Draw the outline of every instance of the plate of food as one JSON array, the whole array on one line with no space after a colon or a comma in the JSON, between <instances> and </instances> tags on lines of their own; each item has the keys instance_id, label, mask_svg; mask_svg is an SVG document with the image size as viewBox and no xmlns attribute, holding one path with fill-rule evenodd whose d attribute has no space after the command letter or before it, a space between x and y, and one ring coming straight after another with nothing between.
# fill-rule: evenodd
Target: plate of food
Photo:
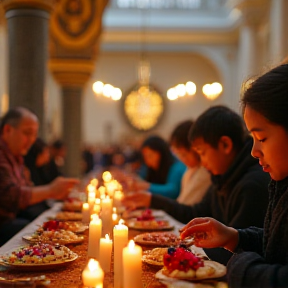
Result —
<instances>
[{"instance_id":1,"label":"plate of food","mask_svg":"<svg viewBox=\"0 0 288 288\"><path fill-rule=\"evenodd\" d=\"M74 261L78 258L78 255L65 246L59 245L54 245L42 243L38 243L33 245L25 246L20 247L12 251L1 257L1 264L9 268L16 269L23 271L39 271L46 270L55 269L59 267L65 266Z\"/></svg>"},{"instance_id":2,"label":"plate of food","mask_svg":"<svg viewBox=\"0 0 288 288\"><path fill-rule=\"evenodd\" d=\"M163 258L164 256L167 252L167 248L163 248L159 247L151 250L147 250L143 252L142 261L150 265L159 266L163 267L164 265Z\"/></svg>"},{"instance_id":3,"label":"plate of food","mask_svg":"<svg viewBox=\"0 0 288 288\"><path fill-rule=\"evenodd\" d=\"M155 276L159 279L166 280L167 278L171 278L183 280L194 281L215 278L223 277L226 273L226 267L223 265L217 262L209 260L204 260L197 256L192 252L188 249L182 247L174 248L167 248L167 253L163 255L164 268L157 272Z\"/></svg>"},{"instance_id":4,"label":"plate of food","mask_svg":"<svg viewBox=\"0 0 288 288\"><path fill-rule=\"evenodd\" d=\"M82 210L82 207L83 203L80 199L71 197L65 200L63 204L62 210L66 211L70 211L74 212L78 211L78 212Z\"/></svg>"},{"instance_id":5,"label":"plate of food","mask_svg":"<svg viewBox=\"0 0 288 288\"><path fill-rule=\"evenodd\" d=\"M176 246L179 244L180 240L178 236L171 232L149 232L151 233L146 233L140 234L134 237L134 241L138 244L144 246L150 246L163 247Z\"/></svg>"},{"instance_id":6,"label":"plate of food","mask_svg":"<svg viewBox=\"0 0 288 288\"><path fill-rule=\"evenodd\" d=\"M151 231L166 230L172 230L174 227L166 220L150 220L142 221L130 219L128 220L126 220L125 223L130 229L141 230Z\"/></svg>"},{"instance_id":7,"label":"plate of food","mask_svg":"<svg viewBox=\"0 0 288 288\"><path fill-rule=\"evenodd\" d=\"M83 236L79 236L71 231L61 230L57 230L53 231L44 231L40 233L38 232L33 233L35 234L30 235L26 235L22 237L23 239L24 240L30 243L35 243L39 242L46 243L55 243L63 245L74 244L78 244L82 242L83 242L84 238Z\"/></svg>"},{"instance_id":8,"label":"plate of food","mask_svg":"<svg viewBox=\"0 0 288 288\"><path fill-rule=\"evenodd\" d=\"M78 222L74 221L71 222L67 221L50 220L48 221L43 223L43 225L38 228L37 231L37 232L41 233L44 231L53 231L62 229L65 230L71 231L75 233L84 233L88 228L88 226L83 224L82 222Z\"/></svg>"},{"instance_id":9,"label":"plate of food","mask_svg":"<svg viewBox=\"0 0 288 288\"><path fill-rule=\"evenodd\" d=\"M137 218L137 220L153 220L156 218L163 218L165 214L162 210L146 209L138 209L140 210L126 211L122 214L122 218L124 219Z\"/></svg>"},{"instance_id":10,"label":"plate of food","mask_svg":"<svg viewBox=\"0 0 288 288\"><path fill-rule=\"evenodd\" d=\"M50 218L54 220L65 221L82 221L82 213L70 212L60 212L58 213L53 217Z\"/></svg>"}]
</instances>

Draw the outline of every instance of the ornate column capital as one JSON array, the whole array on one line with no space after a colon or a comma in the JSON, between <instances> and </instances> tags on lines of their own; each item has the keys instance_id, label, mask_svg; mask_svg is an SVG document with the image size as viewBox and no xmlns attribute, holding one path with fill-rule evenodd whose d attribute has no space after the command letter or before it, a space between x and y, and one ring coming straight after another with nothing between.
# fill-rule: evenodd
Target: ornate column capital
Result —
<instances>
[{"instance_id":1,"label":"ornate column capital","mask_svg":"<svg viewBox=\"0 0 288 288\"><path fill-rule=\"evenodd\" d=\"M229 6L240 10L242 14L243 18L243 20L242 24L245 25L259 25L263 20L268 19L268 15L270 4L270 0L228 0L228 4Z\"/></svg>"},{"instance_id":2,"label":"ornate column capital","mask_svg":"<svg viewBox=\"0 0 288 288\"><path fill-rule=\"evenodd\" d=\"M94 59L87 60L81 59L60 59L54 58L49 60L48 66L53 75L58 82L62 87L83 87L88 80L90 76L94 70Z\"/></svg>"},{"instance_id":3,"label":"ornate column capital","mask_svg":"<svg viewBox=\"0 0 288 288\"><path fill-rule=\"evenodd\" d=\"M2 0L1 2L3 7L5 11L6 12L13 9L26 8L31 9L37 9L44 10L48 12L51 12L54 8L56 4L57 0Z\"/></svg>"},{"instance_id":4,"label":"ornate column capital","mask_svg":"<svg viewBox=\"0 0 288 288\"><path fill-rule=\"evenodd\" d=\"M64 86L83 86L94 70L95 57L98 51L99 38L102 28L102 15L109 0L59 0L58 4L51 16L50 23L50 44L49 48L50 54L49 68L59 83Z\"/></svg>"}]
</instances>

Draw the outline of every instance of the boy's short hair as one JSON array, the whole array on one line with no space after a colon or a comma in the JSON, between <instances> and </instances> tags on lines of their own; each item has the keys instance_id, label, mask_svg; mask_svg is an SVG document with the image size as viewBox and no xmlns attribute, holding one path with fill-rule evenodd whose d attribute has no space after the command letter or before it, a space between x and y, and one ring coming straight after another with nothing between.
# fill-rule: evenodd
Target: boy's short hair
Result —
<instances>
[{"instance_id":1,"label":"boy's short hair","mask_svg":"<svg viewBox=\"0 0 288 288\"><path fill-rule=\"evenodd\" d=\"M191 145L190 140L189 142L188 135L190 130L194 122L192 120L189 120L182 122L176 126L171 135L170 140L170 145L179 148L179 147L183 147L188 150L190 149Z\"/></svg>"},{"instance_id":2,"label":"boy's short hair","mask_svg":"<svg viewBox=\"0 0 288 288\"><path fill-rule=\"evenodd\" d=\"M217 149L219 141L222 136L227 136L232 140L234 148L238 150L242 147L248 135L247 130L242 119L238 114L227 107L223 106L213 106L200 115L197 119L192 127L189 132L189 140L192 142L199 138L203 138L204 141L212 146Z\"/></svg>"}]
</instances>

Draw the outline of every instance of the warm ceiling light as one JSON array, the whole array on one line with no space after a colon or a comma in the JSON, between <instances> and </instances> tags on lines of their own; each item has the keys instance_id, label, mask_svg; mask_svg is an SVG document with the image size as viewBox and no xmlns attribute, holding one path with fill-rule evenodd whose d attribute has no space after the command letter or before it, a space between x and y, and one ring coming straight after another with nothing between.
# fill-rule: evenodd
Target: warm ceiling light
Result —
<instances>
[{"instance_id":1,"label":"warm ceiling light","mask_svg":"<svg viewBox=\"0 0 288 288\"><path fill-rule=\"evenodd\" d=\"M185 86L186 89L186 93L190 96L192 96L196 94L196 87L195 83L194 83L190 81L188 81Z\"/></svg>"},{"instance_id":2,"label":"warm ceiling light","mask_svg":"<svg viewBox=\"0 0 288 288\"><path fill-rule=\"evenodd\" d=\"M202 91L206 98L210 100L214 100L218 97L219 97L223 90L221 83L215 82L211 84L207 84L203 86Z\"/></svg>"},{"instance_id":3,"label":"warm ceiling light","mask_svg":"<svg viewBox=\"0 0 288 288\"><path fill-rule=\"evenodd\" d=\"M189 81L185 84L179 84L172 88L168 89L167 94L167 98L170 100L175 100L181 97L181 98L185 96L191 96L196 94L196 86L194 82Z\"/></svg>"},{"instance_id":4,"label":"warm ceiling light","mask_svg":"<svg viewBox=\"0 0 288 288\"><path fill-rule=\"evenodd\" d=\"M184 84L179 84L176 86L176 90L179 97L182 97L186 95L186 88Z\"/></svg>"},{"instance_id":5,"label":"warm ceiling light","mask_svg":"<svg viewBox=\"0 0 288 288\"><path fill-rule=\"evenodd\" d=\"M111 98L116 101L120 100L122 96L122 91L118 88L114 88L112 92Z\"/></svg>"},{"instance_id":6,"label":"warm ceiling light","mask_svg":"<svg viewBox=\"0 0 288 288\"><path fill-rule=\"evenodd\" d=\"M101 81L97 81L93 83L92 88L92 89L96 95L101 95L111 99L115 101L120 100L122 96L122 92L121 89L114 87L110 84L105 84Z\"/></svg>"},{"instance_id":7,"label":"warm ceiling light","mask_svg":"<svg viewBox=\"0 0 288 288\"><path fill-rule=\"evenodd\" d=\"M167 98L170 100L175 100L179 97L178 96L177 92L175 88L170 88L167 92Z\"/></svg>"},{"instance_id":8,"label":"warm ceiling light","mask_svg":"<svg viewBox=\"0 0 288 288\"><path fill-rule=\"evenodd\" d=\"M93 91L97 94L102 94L103 90L104 83L100 81L95 81L97 82L94 82L92 87Z\"/></svg>"}]
</instances>

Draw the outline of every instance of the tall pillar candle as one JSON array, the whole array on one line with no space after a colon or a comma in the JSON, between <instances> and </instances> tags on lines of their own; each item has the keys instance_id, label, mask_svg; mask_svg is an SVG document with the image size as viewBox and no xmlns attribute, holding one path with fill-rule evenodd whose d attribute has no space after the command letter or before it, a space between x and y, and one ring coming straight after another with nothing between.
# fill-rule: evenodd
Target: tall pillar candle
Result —
<instances>
[{"instance_id":1,"label":"tall pillar candle","mask_svg":"<svg viewBox=\"0 0 288 288\"><path fill-rule=\"evenodd\" d=\"M95 214L91 216L93 218L92 219L89 226L89 231L88 250L88 257L94 258L98 259L99 255L99 251L100 241L102 229L102 223L101 219L99 219L98 215L95 215Z\"/></svg>"},{"instance_id":2,"label":"tall pillar candle","mask_svg":"<svg viewBox=\"0 0 288 288\"><path fill-rule=\"evenodd\" d=\"M142 282L141 278L142 270L142 249L140 246L136 245L135 244L133 240L130 240L128 246L123 249L123 288L142 288Z\"/></svg>"},{"instance_id":3,"label":"tall pillar candle","mask_svg":"<svg viewBox=\"0 0 288 288\"><path fill-rule=\"evenodd\" d=\"M100 245L99 258L99 262L104 272L110 272L111 259L112 249L112 239L110 239L108 234L106 234L105 237L100 239Z\"/></svg>"},{"instance_id":4,"label":"tall pillar candle","mask_svg":"<svg viewBox=\"0 0 288 288\"><path fill-rule=\"evenodd\" d=\"M82 208L82 222L84 223L88 223L89 225L90 219L90 213L89 204L87 203L83 203Z\"/></svg>"},{"instance_id":5,"label":"tall pillar candle","mask_svg":"<svg viewBox=\"0 0 288 288\"><path fill-rule=\"evenodd\" d=\"M123 224L122 225L123 221L122 218L117 226L116 224L113 230L114 244L114 288L123 288L123 248L127 246L128 240L128 227Z\"/></svg>"},{"instance_id":6,"label":"tall pillar candle","mask_svg":"<svg viewBox=\"0 0 288 288\"><path fill-rule=\"evenodd\" d=\"M103 224L103 228L102 235L111 234L112 230L112 209L112 200L111 200L108 195L106 198L102 200L102 205L101 203L102 208L101 213L101 217Z\"/></svg>"}]
</instances>

